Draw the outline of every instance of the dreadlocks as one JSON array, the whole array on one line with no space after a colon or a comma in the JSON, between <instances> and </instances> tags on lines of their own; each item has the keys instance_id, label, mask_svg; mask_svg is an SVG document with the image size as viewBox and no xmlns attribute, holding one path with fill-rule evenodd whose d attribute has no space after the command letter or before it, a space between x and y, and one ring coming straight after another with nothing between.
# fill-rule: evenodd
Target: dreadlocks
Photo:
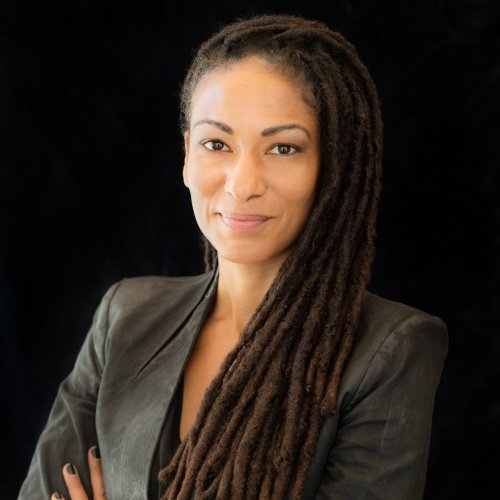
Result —
<instances>
[{"instance_id":1,"label":"dreadlocks","mask_svg":"<svg viewBox=\"0 0 500 500\"><path fill-rule=\"evenodd\" d=\"M316 195L310 217L265 296L205 393L196 421L167 467L160 472L160 479L167 484L163 499L219 498L223 499L300 498L324 419L336 412L339 381L357 325L363 293L370 279L376 232L376 215L381 186L382 123L376 90L369 74L352 45L321 22L290 15L264 15L246 19L241 19L223 28L201 45L189 69L181 91L181 128L188 131L193 90L208 72L250 55L258 55L298 81L304 88L312 91L319 119L321 138L321 164ZM207 270L216 266L216 250L205 241L205 258Z\"/></svg>"}]
</instances>

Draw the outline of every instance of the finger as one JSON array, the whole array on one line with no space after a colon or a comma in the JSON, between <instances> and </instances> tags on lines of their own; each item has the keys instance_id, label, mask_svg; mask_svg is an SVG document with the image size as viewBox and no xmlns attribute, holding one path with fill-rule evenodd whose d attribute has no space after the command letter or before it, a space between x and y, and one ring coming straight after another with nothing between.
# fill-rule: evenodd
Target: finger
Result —
<instances>
[{"instance_id":1,"label":"finger","mask_svg":"<svg viewBox=\"0 0 500 500\"><path fill-rule=\"evenodd\" d=\"M106 498L105 488L99 449L96 445L88 450L88 461L90 473L90 477L92 486L93 496L94 500L105 500Z\"/></svg>"},{"instance_id":2,"label":"finger","mask_svg":"<svg viewBox=\"0 0 500 500\"><path fill-rule=\"evenodd\" d=\"M54 492L51 496L51 500L64 500L64 496L57 492Z\"/></svg>"},{"instance_id":3,"label":"finger","mask_svg":"<svg viewBox=\"0 0 500 500\"><path fill-rule=\"evenodd\" d=\"M72 500L88 500L88 497L84 489L79 476L76 468L77 467L70 463L63 466L63 476L66 484L68 488L69 495Z\"/></svg>"}]
</instances>

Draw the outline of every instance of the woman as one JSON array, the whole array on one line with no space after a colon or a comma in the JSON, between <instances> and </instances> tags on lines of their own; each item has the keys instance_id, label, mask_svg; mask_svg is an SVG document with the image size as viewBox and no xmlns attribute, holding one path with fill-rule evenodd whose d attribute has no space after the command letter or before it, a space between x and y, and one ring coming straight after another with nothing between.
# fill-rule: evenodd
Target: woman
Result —
<instances>
[{"instance_id":1,"label":"woman","mask_svg":"<svg viewBox=\"0 0 500 500\"><path fill-rule=\"evenodd\" d=\"M403 304L388 301L366 290L374 254L375 222L381 184L382 123L374 84L351 44L320 22L283 14L240 20L219 31L201 46L185 78L181 96L181 124L185 146L184 182L190 190L195 217L205 237L206 274L183 278L148 277L125 280L114 285L104 297L72 373L62 384L19 498L46 498L69 487L66 498L80 499L93 489L94 498L122 498L222 498L364 498L411 499L423 497L434 398L447 348L447 328L440 319Z\"/></svg>"}]
</instances>

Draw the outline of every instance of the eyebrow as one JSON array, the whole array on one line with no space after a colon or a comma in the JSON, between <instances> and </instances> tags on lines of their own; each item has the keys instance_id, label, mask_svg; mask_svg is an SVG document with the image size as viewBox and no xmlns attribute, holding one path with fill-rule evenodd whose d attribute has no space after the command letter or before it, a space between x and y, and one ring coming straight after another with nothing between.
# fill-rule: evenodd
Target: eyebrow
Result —
<instances>
[{"instance_id":1,"label":"eyebrow","mask_svg":"<svg viewBox=\"0 0 500 500\"><path fill-rule=\"evenodd\" d=\"M309 131L304 127L298 124L290 123L266 128L261 132L261 136L266 137L273 135L279 132L284 130L295 129L299 129L305 132L309 139L311 139L311 135ZM198 121L193 125L193 129L197 126L203 124L209 124L214 126L231 135L234 133L233 129L226 124L215 120L207 119L203 119Z\"/></svg>"}]
</instances>

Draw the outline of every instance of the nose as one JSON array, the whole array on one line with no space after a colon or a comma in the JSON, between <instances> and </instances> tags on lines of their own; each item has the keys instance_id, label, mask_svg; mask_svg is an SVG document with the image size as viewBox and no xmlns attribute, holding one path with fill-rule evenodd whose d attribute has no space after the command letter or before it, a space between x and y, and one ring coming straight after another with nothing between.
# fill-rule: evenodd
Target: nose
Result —
<instances>
[{"instance_id":1,"label":"nose","mask_svg":"<svg viewBox=\"0 0 500 500\"><path fill-rule=\"evenodd\" d=\"M264 193L266 188L260 161L256 155L251 153L242 154L233 162L229 165L226 172L225 187L225 191L232 195L234 199L240 202L246 201L254 197L260 196Z\"/></svg>"}]
</instances>

